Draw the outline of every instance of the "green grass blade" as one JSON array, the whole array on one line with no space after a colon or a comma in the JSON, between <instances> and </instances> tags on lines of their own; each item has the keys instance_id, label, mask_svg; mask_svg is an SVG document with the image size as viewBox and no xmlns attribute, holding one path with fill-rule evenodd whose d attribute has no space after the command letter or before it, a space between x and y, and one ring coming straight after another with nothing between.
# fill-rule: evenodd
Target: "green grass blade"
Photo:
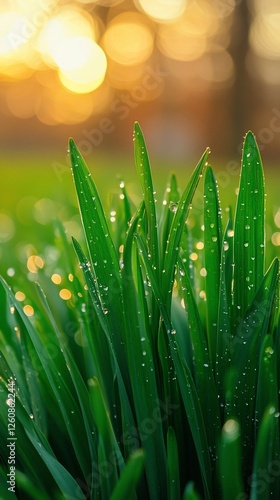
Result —
<instances>
[{"instance_id":1,"label":"green grass blade","mask_svg":"<svg viewBox=\"0 0 280 500\"><path fill-rule=\"evenodd\" d=\"M195 486L192 480L186 485L183 496L183 500L201 500L201 498L200 496L195 489Z\"/></svg>"},{"instance_id":2,"label":"green grass blade","mask_svg":"<svg viewBox=\"0 0 280 500\"><path fill-rule=\"evenodd\" d=\"M104 463L108 462L110 456L116 457L118 460L110 460L110 468L107 473L101 476L101 490L106 497L106 498L110 498L118 478L118 466L122 469L124 464L122 454L116 439L107 407L98 381L96 378L92 378L89 385L90 393L90 401L93 418L98 430L98 439L99 443L98 448L98 459L100 466Z\"/></svg>"},{"instance_id":3,"label":"green grass blade","mask_svg":"<svg viewBox=\"0 0 280 500\"><path fill-rule=\"evenodd\" d=\"M123 314L122 291L120 269L118 258L110 233L99 195L90 173L82 157L73 140L71 138L70 143L70 153L73 175L80 208L81 217L90 257L91 270L95 280L96 286L103 311L108 315L108 323L110 326L110 334L116 350L119 354L121 360L121 350L123 326Z\"/></svg>"},{"instance_id":4,"label":"green grass blade","mask_svg":"<svg viewBox=\"0 0 280 500\"><path fill-rule=\"evenodd\" d=\"M168 468L168 474L169 496L169 500L178 500L181 498L180 491L179 462L178 451L176 436L172 427L168 428L167 441L167 446Z\"/></svg>"},{"instance_id":5,"label":"green grass blade","mask_svg":"<svg viewBox=\"0 0 280 500\"><path fill-rule=\"evenodd\" d=\"M73 243L79 260L84 271L85 278L95 309L99 321L103 331L102 332L106 337L110 349L113 362L113 369L116 373L118 382L120 397L124 414L124 427L125 431L128 429L134 428L134 420L129 399L130 383L127 382L128 378L127 367L125 360L125 353L122 344L114 346L110 333L109 325L107 319L107 314L104 314L95 284L94 279L90 271L87 260L78 242L73 237Z\"/></svg>"},{"instance_id":6,"label":"green grass blade","mask_svg":"<svg viewBox=\"0 0 280 500\"><path fill-rule=\"evenodd\" d=\"M207 166L205 174L204 195L204 237L205 259L205 266L207 273L205 280L206 286L207 330L209 354L212 366L214 366L214 362L216 353L217 323L218 314L219 296L221 257L222 232L221 223L221 211L220 207L218 189L215 177L211 167Z\"/></svg>"},{"instance_id":7,"label":"green grass blade","mask_svg":"<svg viewBox=\"0 0 280 500\"><path fill-rule=\"evenodd\" d=\"M168 312L170 309L174 279L175 268L178 259L179 247L181 239L191 202L204 167L210 151L208 148L200 159L178 204L177 210L173 219L168 238L166 247L162 279L162 284L163 296L167 306Z\"/></svg>"},{"instance_id":8,"label":"green grass blade","mask_svg":"<svg viewBox=\"0 0 280 500\"><path fill-rule=\"evenodd\" d=\"M134 239L134 234L145 206L141 205L137 215L133 220L129 229L124 250L124 266L122 270L123 279L126 284L124 297L125 309L127 311L126 338L127 357L134 402L134 407L138 425L141 444L145 454L145 467L150 499L156 499L159 495L162 499L166 493L166 471L167 471L165 446L162 425L161 421L157 421L152 417L160 411L156 375L156 369L153 351L153 340L150 334L149 318L146 301L146 296L143 281L143 276L140 268L136 245ZM143 422L151 421L153 432L147 432Z\"/></svg>"},{"instance_id":9,"label":"green grass blade","mask_svg":"<svg viewBox=\"0 0 280 500\"><path fill-rule=\"evenodd\" d=\"M135 493L135 489L139 481L143 470L144 460L144 454L142 450L137 450L131 455L122 472L119 480L111 496L110 500L120 500L127 499L136 500L137 498Z\"/></svg>"},{"instance_id":10,"label":"green grass blade","mask_svg":"<svg viewBox=\"0 0 280 500\"><path fill-rule=\"evenodd\" d=\"M212 486L210 457L203 416L199 399L190 369L187 365L179 344L176 338L176 333L171 322L170 317L165 306L164 300L156 278L152 269L145 246L139 235L135 235L140 248L145 268L150 280L155 297L161 313L169 343L171 354L175 368L177 378L189 423L195 445L198 458L200 464L202 477L204 488L205 498L210 498L210 493Z\"/></svg>"},{"instance_id":11,"label":"green grass blade","mask_svg":"<svg viewBox=\"0 0 280 500\"><path fill-rule=\"evenodd\" d=\"M228 500L235 500L243 497L244 492L242 480L241 452L240 433L240 428L238 422L233 419L229 419L224 425L222 431L219 454L219 475L221 483L222 498Z\"/></svg>"},{"instance_id":12,"label":"green grass blade","mask_svg":"<svg viewBox=\"0 0 280 500\"><path fill-rule=\"evenodd\" d=\"M225 381L226 373L228 369L230 361L231 337L231 292L232 270L232 242L229 240L233 240L229 236L232 230L231 221L229 220L225 230L224 236L222 241L220 283L219 290L218 319L216 343L216 362L214 365L215 377L218 395L219 395L221 405L225 404L224 396L226 392Z\"/></svg>"},{"instance_id":13,"label":"green grass blade","mask_svg":"<svg viewBox=\"0 0 280 500\"><path fill-rule=\"evenodd\" d=\"M256 417L257 421L261 422L264 415L264 413L268 406L273 407L278 411L278 398L279 386L277 372L277 361L273 337L272 335L266 335L263 340L260 350L259 371L257 391L256 412Z\"/></svg>"},{"instance_id":14,"label":"green grass blade","mask_svg":"<svg viewBox=\"0 0 280 500\"><path fill-rule=\"evenodd\" d=\"M208 442L213 458L216 454L215 449L220 427L220 416L217 393L213 375L214 371L210 361L205 332L202 325L187 269L181 259L180 262L179 278L184 295L184 300L188 316L188 321L193 352L193 361L195 369L195 379L203 415L205 415L204 419Z\"/></svg>"},{"instance_id":15,"label":"green grass blade","mask_svg":"<svg viewBox=\"0 0 280 500\"><path fill-rule=\"evenodd\" d=\"M253 473L251 477L251 486L250 500L268 500L272 498L279 498L279 414L275 412L275 407L271 406L267 408L260 425L254 458ZM276 451L276 445L278 448L278 454Z\"/></svg>"},{"instance_id":16,"label":"green grass blade","mask_svg":"<svg viewBox=\"0 0 280 500\"><path fill-rule=\"evenodd\" d=\"M66 382L67 379L66 375L67 371L66 369L62 378L61 371L66 368L60 361L59 355L54 360L46 356L45 346L32 324L27 317L8 286L4 280L0 277L1 282L7 293L11 302L17 311L22 322L26 329L26 333L29 335L38 357L41 368L46 375L50 388L53 393L56 402L61 411L62 416L65 422L66 427L78 460L85 475L88 473L88 464L90 459L89 452L86 442L78 436L75 430L77 426L81 426L82 421L80 411L76 401L72 396L71 391ZM84 437L83 433L80 435Z\"/></svg>"},{"instance_id":17,"label":"green grass blade","mask_svg":"<svg viewBox=\"0 0 280 500\"><path fill-rule=\"evenodd\" d=\"M148 229L147 234L147 242L152 265L158 274L159 271L159 261L158 238L158 233L157 229L158 225L157 220L155 204L155 196L148 154L144 138L139 124L136 121L134 128L134 146L135 162L144 199L147 218Z\"/></svg>"},{"instance_id":18,"label":"green grass blade","mask_svg":"<svg viewBox=\"0 0 280 500\"><path fill-rule=\"evenodd\" d=\"M164 257L169 234L172 221L176 212L180 197L177 184L176 175L172 174L169 180L166 188L162 205L159 223L160 250L161 269L163 264Z\"/></svg>"},{"instance_id":19,"label":"green grass blade","mask_svg":"<svg viewBox=\"0 0 280 500\"><path fill-rule=\"evenodd\" d=\"M234 228L234 304L236 309L235 313L237 322L239 317L242 318L246 310L251 303L261 283L264 273L264 246L265 242L264 233L264 215L265 211L264 182L263 168L259 151L255 138L252 132L248 132L245 138L243 149L239 190L236 209Z\"/></svg>"},{"instance_id":20,"label":"green grass blade","mask_svg":"<svg viewBox=\"0 0 280 500\"><path fill-rule=\"evenodd\" d=\"M254 421L255 405L257 386L257 379L259 368L259 353L263 339L269 331L270 318L273 314L273 307L275 307L275 296L277 291L279 275L279 263L276 258L264 277L260 287L253 301L247 311L232 341L231 347L232 351L232 365L235 370L232 382L233 384L233 395L231 403L231 415L239 420L241 427L241 432L243 448L243 462L244 472L249 465L252 457L253 449Z\"/></svg>"},{"instance_id":21,"label":"green grass blade","mask_svg":"<svg viewBox=\"0 0 280 500\"><path fill-rule=\"evenodd\" d=\"M90 415L89 398L87 389L80 372L72 355L70 350L67 346L63 337L57 326L45 295L38 283L37 286L37 290L42 304L54 333L60 345L65 361L65 363L69 372L74 386L81 410L83 418L83 421L88 439L88 444L92 460L95 458L93 446L92 434L93 430L90 424Z\"/></svg>"}]
</instances>

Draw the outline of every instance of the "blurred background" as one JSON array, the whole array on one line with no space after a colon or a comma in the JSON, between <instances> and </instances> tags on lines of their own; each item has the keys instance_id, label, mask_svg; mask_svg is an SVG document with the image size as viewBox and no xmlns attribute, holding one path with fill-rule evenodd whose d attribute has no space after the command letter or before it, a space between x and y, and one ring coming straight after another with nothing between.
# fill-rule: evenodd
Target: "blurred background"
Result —
<instances>
[{"instance_id":1,"label":"blurred background","mask_svg":"<svg viewBox=\"0 0 280 500\"><path fill-rule=\"evenodd\" d=\"M164 184L169 170L175 169L186 183L186 170L191 169L207 146L211 147L211 156L225 201L230 200L228 186L238 184L241 147L245 132L250 128L255 133L263 158L269 185L270 224L267 237L275 245L280 245L280 218L278 184L280 120L280 0L111 0L0 0L0 145L1 149L0 162L0 242L12 241L19 225L24 235L33 230L35 222L43 225L56 216L67 217L64 199L74 205L74 192L72 184L67 147L69 135L74 138L91 168L102 193L114 185L118 186L117 173L123 174L128 182L135 182L132 133L134 120L139 121L145 135L156 177ZM61 204L59 209L54 200Z\"/></svg>"},{"instance_id":2,"label":"blurred background","mask_svg":"<svg viewBox=\"0 0 280 500\"><path fill-rule=\"evenodd\" d=\"M244 133L250 128L257 136L262 149L267 149L266 155L272 158L279 156L280 111L280 4L277 0L106 0L1 0L0 5L0 62L1 84L0 104L1 116L1 147L21 150L28 148L48 149L65 147L69 135L74 135L85 155L97 149L117 148L126 151L131 142L133 122L137 119L141 124L156 154L173 159L198 155L207 144L219 156L237 156Z\"/></svg>"}]
</instances>

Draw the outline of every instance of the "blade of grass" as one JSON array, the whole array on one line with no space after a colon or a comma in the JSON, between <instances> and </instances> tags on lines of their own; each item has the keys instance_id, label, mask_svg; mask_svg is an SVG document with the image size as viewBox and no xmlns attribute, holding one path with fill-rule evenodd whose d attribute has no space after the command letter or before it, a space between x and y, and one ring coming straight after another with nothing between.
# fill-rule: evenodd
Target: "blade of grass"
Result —
<instances>
[{"instance_id":1,"label":"blade of grass","mask_svg":"<svg viewBox=\"0 0 280 500\"><path fill-rule=\"evenodd\" d=\"M219 450L219 461L220 477L222 493L222 498L229 500L235 500L239 498L243 498L244 490L242 480L241 452L240 433L240 427L237 421L233 419L228 419L224 425L222 431Z\"/></svg>"},{"instance_id":2,"label":"blade of grass","mask_svg":"<svg viewBox=\"0 0 280 500\"><path fill-rule=\"evenodd\" d=\"M84 231L90 257L91 266L91 270L94 277L95 287L103 311L107 316L107 320L109 327L109 333L119 360L120 364L126 384L129 384L125 372L126 365L123 356L123 350L122 345L123 341L122 334L124 330L124 322L123 299L120 270L117 254L109 231L107 222L98 192L87 166L73 140L70 139L69 144L73 175L80 208L81 218L83 223Z\"/></svg>"},{"instance_id":3,"label":"blade of grass","mask_svg":"<svg viewBox=\"0 0 280 500\"><path fill-rule=\"evenodd\" d=\"M65 363L70 374L77 396L81 410L84 424L88 440L88 444L92 461L95 459L95 451L93 447L93 442L92 437L93 429L90 423L90 410L88 396L88 392L79 370L70 351L65 344L65 340L62 335L57 326L51 310L48 303L45 295L39 284L37 284L37 289L43 308L46 312L46 316L49 320L52 329L60 345L65 361Z\"/></svg>"},{"instance_id":4,"label":"blade of grass","mask_svg":"<svg viewBox=\"0 0 280 500\"><path fill-rule=\"evenodd\" d=\"M120 366L120 361L124 360L124 352L122 352L121 359L119 358L112 341L109 331L109 327L107 319L107 315L102 313L101 305L95 284L94 278L91 274L87 259L84 254L78 242L73 237L73 244L79 260L84 272L86 283L94 305L97 316L104 333L106 336L111 353L118 381L120 397L122 405L122 409L124 416L124 433L135 427L135 425L131 407L129 395ZM129 388L130 390L130 383Z\"/></svg>"},{"instance_id":5,"label":"blade of grass","mask_svg":"<svg viewBox=\"0 0 280 500\"><path fill-rule=\"evenodd\" d=\"M229 220L225 230L224 236L222 241L220 283L219 290L218 319L216 343L216 362L214 366L216 385L221 405L225 404L224 394L226 394L225 381L226 373L228 369L230 361L231 338L231 293L232 271L232 238L228 235L232 233L232 228L231 221Z\"/></svg>"},{"instance_id":6,"label":"blade of grass","mask_svg":"<svg viewBox=\"0 0 280 500\"><path fill-rule=\"evenodd\" d=\"M144 460L144 455L143 451L139 449L131 455L122 472L118 482L111 496L110 500L119 500L128 499L135 500L137 499L135 491L143 470Z\"/></svg>"},{"instance_id":7,"label":"blade of grass","mask_svg":"<svg viewBox=\"0 0 280 500\"><path fill-rule=\"evenodd\" d=\"M243 460L244 474L251 461L253 451L254 417L257 383L257 379L259 368L259 351L264 337L269 331L268 327L275 303L275 297L278 285L279 273L279 263L276 258L264 277L257 293L237 331L232 342L232 366L236 367L232 381L233 385L232 389L231 412L231 416L235 417L240 421L243 450Z\"/></svg>"},{"instance_id":8,"label":"blade of grass","mask_svg":"<svg viewBox=\"0 0 280 500\"><path fill-rule=\"evenodd\" d=\"M210 452L214 458L216 455L215 449L220 428L220 416L217 393L213 375L213 368L210 361L205 332L202 325L197 305L192 288L188 272L183 261L179 258L179 263L180 269L178 274L184 296L184 301L188 316L188 321L191 340L193 350L195 378L202 412L205 416L204 420Z\"/></svg>"},{"instance_id":9,"label":"blade of grass","mask_svg":"<svg viewBox=\"0 0 280 500\"><path fill-rule=\"evenodd\" d=\"M221 220L221 211L217 183L212 168L208 166L205 172L204 195L204 236L205 258L205 266L207 273L205 280L206 290L207 331L209 354L211 365L214 366L216 351L217 327L220 277L222 233Z\"/></svg>"},{"instance_id":10,"label":"blade of grass","mask_svg":"<svg viewBox=\"0 0 280 500\"><path fill-rule=\"evenodd\" d=\"M278 411L278 394L279 388L277 372L276 355L274 346L273 335L265 335L260 349L259 368L257 391L256 410L256 421L261 423L264 413L268 406L273 407Z\"/></svg>"},{"instance_id":11,"label":"blade of grass","mask_svg":"<svg viewBox=\"0 0 280 500\"><path fill-rule=\"evenodd\" d=\"M176 212L180 197L178 190L177 182L175 174L171 174L170 178L167 184L161 209L159 224L160 246L160 251L161 269L163 264L168 236L173 219Z\"/></svg>"},{"instance_id":12,"label":"blade of grass","mask_svg":"<svg viewBox=\"0 0 280 500\"><path fill-rule=\"evenodd\" d=\"M176 339L176 332L172 325L169 314L166 309L163 297L152 269L150 263L145 246L139 235L135 235L142 253L143 262L150 280L154 294L160 310L164 324L176 373L181 392L181 394L195 445L198 458L200 464L205 496L206 499L210 499L210 493L212 488L211 467L209 451L209 447L206 434L203 416L199 399L190 369L187 365L179 344Z\"/></svg>"},{"instance_id":13,"label":"blade of grass","mask_svg":"<svg viewBox=\"0 0 280 500\"><path fill-rule=\"evenodd\" d=\"M166 305L168 311L170 311L173 286L175 269L178 258L180 241L181 239L191 202L204 167L206 163L210 151L208 148L200 159L178 204L177 210L173 219L168 237L162 274L162 285L163 295Z\"/></svg>"},{"instance_id":14,"label":"blade of grass","mask_svg":"<svg viewBox=\"0 0 280 500\"><path fill-rule=\"evenodd\" d=\"M118 466L122 469L124 464L123 459L113 428L105 401L101 391L100 384L96 378L92 378L89 385L90 393L90 402L92 415L98 430L98 438L99 442L98 449L98 460L100 467L104 464L106 464L105 474L100 474L102 496L109 499L118 480ZM112 460L108 463L110 457L117 457L117 460Z\"/></svg>"},{"instance_id":15,"label":"blade of grass","mask_svg":"<svg viewBox=\"0 0 280 500\"><path fill-rule=\"evenodd\" d=\"M159 420L152 417L159 412L159 397L156 380L156 370L153 357L152 342L149 330L148 313L142 273L140 267L134 236L140 218L143 214L144 205L141 205L136 216L131 223L125 244L124 253L124 266L122 270L123 281L126 283L124 297L125 308L127 312L126 337L126 348L135 409L141 443L145 456L145 467L149 490L150 499L165 498L167 486L166 481L166 455L162 424ZM144 423L150 421L153 426L153 432L147 432Z\"/></svg>"},{"instance_id":16,"label":"blade of grass","mask_svg":"<svg viewBox=\"0 0 280 500\"><path fill-rule=\"evenodd\" d=\"M238 322L238 317L242 318L249 305L250 305L261 283L264 273L264 228L265 224L264 215L265 211L264 184L264 177L261 159L258 147L254 136L252 132L248 132L245 137L242 156L242 164L238 197L235 216L234 231L234 286L235 324Z\"/></svg>"},{"instance_id":17,"label":"blade of grass","mask_svg":"<svg viewBox=\"0 0 280 500\"><path fill-rule=\"evenodd\" d=\"M272 498L279 498L279 470L279 414L276 414L275 407L269 406L266 411L260 424L260 427L257 438L256 450L254 456L253 474L252 475L250 500L268 500ZM275 475L273 466L277 465L277 474ZM275 445L277 445L278 453L275 453Z\"/></svg>"},{"instance_id":18,"label":"blade of grass","mask_svg":"<svg viewBox=\"0 0 280 500\"><path fill-rule=\"evenodd\" d=\"M26 332L29 336L33 344L41 365L47 377L51 389L54 395L61 412L63 418L79 463L86 476L88 472L88 465L90 458L88 448L84 440L77 436L75 429L81 426L82 421L79 409L75 400L66 384L66 380L61 376L58 365L52 359L45 356L45 347L29 319L25 314L5 281L0 277L1 282L7 293L11 302L17 311L22 322L26 329ZM24 331L20 332L23 336Z\"/></svg>"},{"instance_id":19,"label":"blade of grass","mask_svg":"<svg viewBox=\"0 0 280 500\"><path fill-rule=\"evenodd\" d=\"M169 427L167 435L167 447L168 469L169 500L178 500L181 498L180 491L179 460L177 442L175 433L172 427Z\"/></svg>"},{"instance_id":20,"label":"blade of grass","mask_svg":"<svg viewBox=\"0 0 280 500\"><path fill-rule=\"evenodd\" d=\"M159 260L158 237L157 227L158 227L155 204L155 197L148 153L142 131L137 121L134 126L134 146L135 162L144 199L148 225L147 241L151 263L157 275L159 272Z\"/></svg>"}]
</instances>

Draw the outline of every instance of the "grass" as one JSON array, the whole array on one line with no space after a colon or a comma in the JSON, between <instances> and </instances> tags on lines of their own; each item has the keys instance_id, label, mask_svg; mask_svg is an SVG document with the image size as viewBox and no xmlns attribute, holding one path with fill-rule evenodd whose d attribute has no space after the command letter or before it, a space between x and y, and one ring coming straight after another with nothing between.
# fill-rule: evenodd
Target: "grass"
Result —
<instances>
[{"instance_id":1,"label":"grass","mask_svg":"<svg viewBox=\"0 0 280 500\"><path fill-rule=\"evenodd\" d=\"M265 258L265 204L263 168L253 133L248 132L244 141L239 190L235 211L222 211L214 172L208 163L209 149L203 154L181 195L174 173L169 179L162 205L158 208L146 146L139 124L135 124L134 138L135 160L142 198L137 207L128 194L124 182L120 181L120 193L112 198L108 219L92 176L74 142L70 139L70 154L83 231L70 242L61 223L57 222L54 235L41 257L30 248L29 282L14 262L15 274L9 278L12 288L1 278L0 436L1 450L0 488L1 498L13 498L13 491L8 491L7 476L14 459L16 467L16 491L18 498L91 499L161 499L176 500L221 499L232 500L279 498L280 489L279 420L279 262L271 250ZM197 214L196 197L198 184L203 182L204 197L203 222ZM15 425L15 459L9 447L8 423ZM14 381L16 397L14 404L8 390L8 381Z\"/></svg>"}]
</instances>

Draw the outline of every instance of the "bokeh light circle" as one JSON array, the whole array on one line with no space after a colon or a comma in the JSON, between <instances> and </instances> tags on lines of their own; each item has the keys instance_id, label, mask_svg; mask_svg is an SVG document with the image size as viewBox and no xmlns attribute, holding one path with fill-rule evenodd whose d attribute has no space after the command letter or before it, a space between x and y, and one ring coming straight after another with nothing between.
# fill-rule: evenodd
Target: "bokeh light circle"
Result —
<instances>
[{"instance_id":1,"label":"bokeh light circle","mask_svg":"<svg viewBox=\"0 0 280 500\"><path fill-rule=\"evenodd\" d=\"M68 37L63 43L58 50L56 58L56 62L59 68L59 77L62 84L69 90L76 93L88 93L98 88L104 80L107 68L107 61L105 53L99 45L90 39L83 37Z\"/></svg>"},{"instance_id":2,"label":"bokeh light circle","mask_svg":"<svg viewBox=\"0 0 280 500\"><path fill-rule=\"evenodd\" d=\"M141 14L130 12L126 12L115 17L109 25L102 39L102 45L107 55L114 61L123 65L129 65L140 64L146 61L152 54L154 47L153 43L154 39L154 34L150 22Z\"/></svg>"}]
</instances>

